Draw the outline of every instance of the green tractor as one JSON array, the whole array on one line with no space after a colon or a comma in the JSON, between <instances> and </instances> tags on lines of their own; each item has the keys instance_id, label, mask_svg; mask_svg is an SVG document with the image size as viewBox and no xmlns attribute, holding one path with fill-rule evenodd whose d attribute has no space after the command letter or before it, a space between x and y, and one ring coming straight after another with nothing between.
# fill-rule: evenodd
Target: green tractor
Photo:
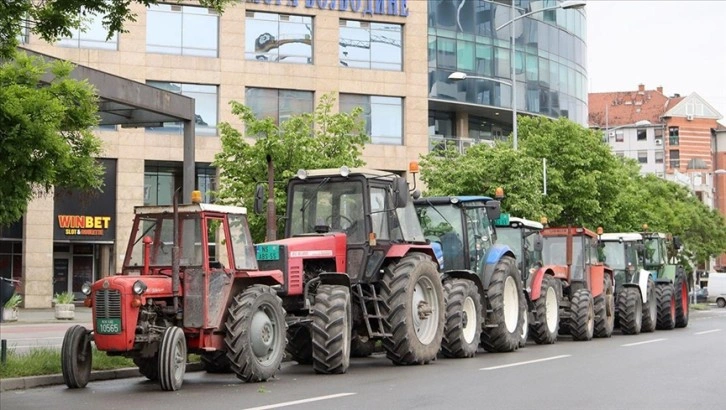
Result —
<instances>
[{"instance_id":1,"label":"green tractor","mask_svg":"<svg viewBox=\"0 0 726 410\"><path fill-rule=\"evenodd\" d=\"M662 233L648 232L646 226L645 232L641 233L644 242L643 259L644 269L650 272L659 286L656 286L656 298L659 302L656 328L666 330L676 328L683 328L688 325L689 315L688 287L684 268L677 264L677 253L682 247L680 239Z\"/></svg>"}]
</instances>

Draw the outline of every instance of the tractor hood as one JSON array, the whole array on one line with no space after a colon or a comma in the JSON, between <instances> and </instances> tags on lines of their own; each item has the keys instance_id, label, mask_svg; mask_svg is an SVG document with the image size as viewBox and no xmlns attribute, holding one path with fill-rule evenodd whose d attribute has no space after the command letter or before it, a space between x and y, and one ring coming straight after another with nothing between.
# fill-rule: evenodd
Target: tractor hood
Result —
<instances>
[{"instance_id":1,"label":"tractor hood","mask_svg":"<svg viewBox=\"0 0 726 410\"><path fill-rule=\"evenodd\" d=\"M93 293L103 290L115 290L120 291L122 295L128 295L133 294L133 285L138 281L142 282L147 289L143 293L143 297L168 297L172 296L172 281L170 276L162 275L142 275L144 276L115 275L96 281L91 288Z\"/></svg>"}]
</instances>

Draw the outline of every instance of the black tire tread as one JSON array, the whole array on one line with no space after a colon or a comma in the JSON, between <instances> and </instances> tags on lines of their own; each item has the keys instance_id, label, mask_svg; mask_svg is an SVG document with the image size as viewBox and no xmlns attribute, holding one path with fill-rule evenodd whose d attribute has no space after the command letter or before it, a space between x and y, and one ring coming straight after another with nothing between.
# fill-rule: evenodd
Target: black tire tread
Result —
<instances>
[{"instance_id":1,"label":"black tire tread","mask_svg":"<svg viewBox=\"0 0 726 410\"><path fill-rule=\"evenodd\" d=\"M341 374L347 371L350 359L350 341L351 329L350 306L350 291L346 286L322 284L318 286L313 309L313 319L311 329L313 361L313 370L319 374Z\"/></svg>"},{"instance_id":2,"label":"black tire tread","mask_svg":"<svg viewBox=\"0 0 726 410\"><path fill-rule=\"evenodd\" d=\"M675 315L672 314L671 308L673 303L675 303L674 290L673 284L669 283L661 283L656 285L656 298L658 305L658 316L656 328L659 330L672 330L675 326Z\"/></svg>"},{"instance_id":3,"label":"black tire tread","mask_svg":"<svg viewBox=\"0 0 726 410\"><path fill-rule=\"evenodd\" d=\"M61 349L61 363L63 380L67 387L72 389L85 387L89 381L92 364L92 358L90 340L88 341L87 352L87 356L80 358L80 353L83 348L82 344L88 330L82 326L78 325L74 325L67 329L64 336Z\"/></svg>"},{"instance_id":4,"label":"black tire tread","mask_svg":"<svg viewBox=\"0 0 726 410\"><path fill-rule=\"evenodd\" d=\"M592 339L594 335L594 328L589 327L591 320L594 320L594 312L593 299L590 291L586 289L578 289L572 297L569 324L570 331L574 341L588 341Z\"/></svg>"},{"instance_id":5,"label":"black tire tread","mask_svg":"<svg viewBox=\"0 0 726 410\"><path fill-rule=\"evenodd\" d=\"M530 326L531 335L534 341L538 344L552 344L557 341L559 324L559 298L557 295L556 279L549 275L545 275L542 280L540 296L534 303L534 316L533 321ZM547 312L546 301L546 293L549 288L553 288L557 302L557 313L558 317L553 331L549 331L546 321Z\"/></svg>"},{"instance_id":6,"label":"black tire tread","mask_svg":"<svg viewBox=\"0 0 726 410\"><path fill-rule=\"evenodd\" d=\"M177 344L176 339L180 338L185 341L183 330L179 327L173 326L165 330L160 343L160 350L158 356L159 361L158 368L159 382L162 390L167 391L175 391L179 389L182 383L177 384L173 370L170 365L175 359L174 349ZM183 364L182 380L185 372L186 365L186 361ZM183 357L186 359L186 343L185 342Z\"/></svg>"},{"instance_id":7,"label":"black tire tread","mask_svg":"<svg viewBox=\"0 0 726 410\"><path fill-rule=\"evenodd\" d=\"M594 299L594 308L595 318L594 337L601 338L608 338L612 336L615 318L615 309L614 302L610 309L610 315L607 314L607 297L608 291L611 296L611 300L614 301L614 290L612 281L609 275L605 275L604 282L603 292Z\"/></svg>"},{"instance_id":8,"label":"black tire tread","mask_svg":"<svg viewBox=\"0 0 726 410\"><path fill-rule=\"evenodd\" d=\"M507 277L512 277L515 281L518 297L521 297L521 278L515 261L512 257L504 256L500 260L495 267L487 292L487 311L485 319L485 327L481 336L481 345L487 352L511 352L518 349L521 336L521 329L523 322L522 316L518 314L518 318L517 325L512 333L507 330L504 315L503 295L505 286L504 285ZM490 324L496 324L496 327L489 327ZM519 301L517 301L518 311L519 313Z\"/></svg>"},{"instance_id":9,"label":"black tire tread","mask_svg":"<svg viewBox=\"0 0 726 410\"><path fill-rule=\"evenodd\" d=\"M477 286L472 281L463 279L451 279L444 282L444 290L446 309L444 333L441 349L442 354L446 357L451 358L467 358L472 357L476 354L479 344L483 318L481 299ZM466 321L475 320L476 334L471 342L466 341L463 334L465 321L463 308L464 302L467 297L472 298L476 312L476 318L466 318Z\"/></svg>"},{"instance_id":10,"label":"black tire tread","mask_svg":"<svg viewBox=\"0 0 726 410\"><path fill-rule=\"evenodd\" d=\"M642 329L642 301L640 293L636 287L625 287L620 290L617 300L617 304L619 325L622 334L627 335L636 335L640 333ZM638 306L641 305L641 313L638 312Z\"/></svg>"},{"instance_id":11,"label":"black tire tread","mask_svg":"<svg viewBox=\"0 0 726 410\"><path fill-rule=\"evenodd\" d=\"M655 287L655 283L651 277L648 280L646 292L647 292L647 302L643 307L643 311L641 332L645 333L649 333L655 331L657 322L657 300ZM651 318L649 313L651 306L655 306L655 312L653 317Z\"/></svg>"}]
</instances>

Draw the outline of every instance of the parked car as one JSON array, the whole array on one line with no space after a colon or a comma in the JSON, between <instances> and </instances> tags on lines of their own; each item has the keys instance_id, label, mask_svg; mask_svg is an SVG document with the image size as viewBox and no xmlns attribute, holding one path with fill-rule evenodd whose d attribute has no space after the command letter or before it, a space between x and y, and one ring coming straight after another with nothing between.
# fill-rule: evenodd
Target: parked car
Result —
<instances>
[{"instance_id":1,"label":"parked car","mask_svg":"<svg viewBox=\"0 0 726 410\"><path fill-rule=\"evenodd\" d=\"M726 274L722 273L709 273L709 281L707 289L709 290L709 302L715 302L721 308L726 307Z\"/></svg>"},{"instance_id":2,"label":"parked car","mask_svg":"<svg viewBox=\"0 0 726 410\"><path fill-rule=\"evenodd\" d=\"M694 294L695 294L696 299L696 303L707 303L708 293L708 289L706 288L700 288L689 292L689 301L693 302Z\"/></svg>"}]
</instances>

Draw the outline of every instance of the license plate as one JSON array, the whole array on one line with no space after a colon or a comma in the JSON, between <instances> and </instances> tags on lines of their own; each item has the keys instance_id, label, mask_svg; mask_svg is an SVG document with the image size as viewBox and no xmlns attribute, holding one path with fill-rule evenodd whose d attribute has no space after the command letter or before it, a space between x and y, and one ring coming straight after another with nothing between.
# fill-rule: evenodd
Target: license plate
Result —
<instances>
[{"instance_id":1,"label":"license plate","mask_svg":"<svg viewBox=\"0 0 726 410\"><path fill-rule=\"evenodd\" d=\"M100 334L116 334L121 333L121 318L100 318L96 320L96 331Z\"/></svg>"},{"instance_id":2,"label":"license plate","mask_svg":"<svg viewBox=\"0 0 726 410\"><path fill-rule=\"evenodd\" d=\"M256 245L256 257L258 261L271 261L280 259L279 253L280 253L279 249L279 245Z\"/></svg>"}]
</instances>

